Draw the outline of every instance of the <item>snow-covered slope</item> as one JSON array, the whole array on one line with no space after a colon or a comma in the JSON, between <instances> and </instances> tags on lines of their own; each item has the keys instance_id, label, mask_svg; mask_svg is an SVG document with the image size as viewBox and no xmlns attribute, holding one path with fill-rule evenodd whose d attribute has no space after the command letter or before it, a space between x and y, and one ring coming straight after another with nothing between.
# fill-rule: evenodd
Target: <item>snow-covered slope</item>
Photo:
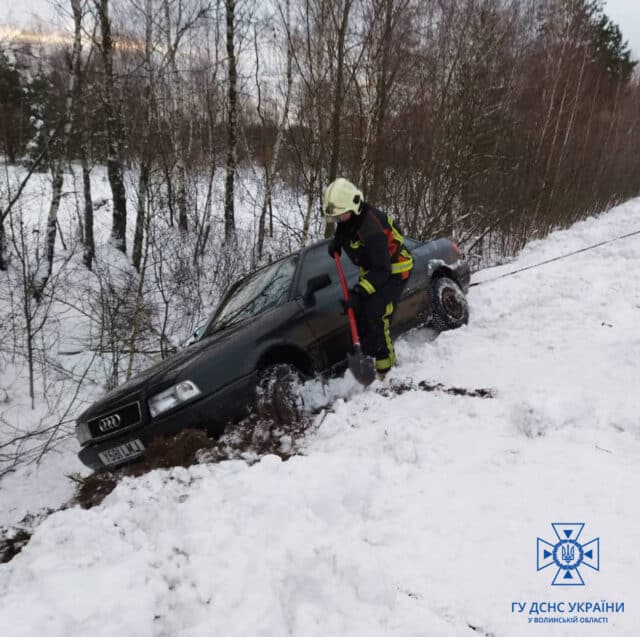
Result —
<instances>
[{"instance_id":1,"label":"snow-covered slope","mask_svg":"<svg viewBox=\"0 0 640 637\"><path fill-rule=\"evenodd\" d=\"M151 635L303 636L376 635L418 636L623 635L640 635L637 582L640 571L638 494L640 467L640 235L509 277L489 282L498 274L640 229L640 201L636 200L528 246L512 264L480 273L485 283L470 290L471 325L429 341L426 331L415 331L396 345L401 363L386 381L358 391L348 378L324 388L337 396L306 445L306 454L284 462L272 455L251 466L239 461L157 472L123 482L99 507L87 511L76 508L53 514L41 525L24 551L0 569L0 635L74 636ZM557 543L551 523L586 523L578 542L600 538L600 570L579 566L585 586L551 586L557 567L536 571L536 538ZM385 396L384 386L399 385L406 379L495 392L489 399L418 389ZM625 612L596 613L586 604L604 601ZM536 624L535 619L573 619L576 623ZM317 397L323 388L312 384L303 390ZM587 626L585 618L609 622Z\"/></svg>"}]
</instances>

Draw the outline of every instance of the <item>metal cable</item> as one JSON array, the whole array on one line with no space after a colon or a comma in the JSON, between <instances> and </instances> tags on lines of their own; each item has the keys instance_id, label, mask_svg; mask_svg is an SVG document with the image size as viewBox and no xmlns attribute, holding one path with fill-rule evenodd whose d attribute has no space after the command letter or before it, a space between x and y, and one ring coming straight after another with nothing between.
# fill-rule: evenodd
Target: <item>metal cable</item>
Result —
<instances>
[{"instance_id":1,"label":"metal cable","mask_svg":"<svg viewBox=\"0 0 640 637\"><path fill-rule=\"evenodd\" d=\"M497 276L493 278L478 282L471 283L469 288L477 286L520 273L524 271L536 268L540 266L588 251L616 241L628 238L632 236L640 234L640 230L639 230L611 239L562 255L531 265Z\"/></svg>"}]
</instances>

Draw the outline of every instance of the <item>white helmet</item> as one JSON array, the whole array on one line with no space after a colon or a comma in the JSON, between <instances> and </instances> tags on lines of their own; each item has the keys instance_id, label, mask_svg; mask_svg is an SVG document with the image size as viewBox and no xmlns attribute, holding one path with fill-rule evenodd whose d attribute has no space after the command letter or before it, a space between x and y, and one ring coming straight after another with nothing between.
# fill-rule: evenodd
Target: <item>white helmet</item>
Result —
<instances>
[{"instance_id":1,"label":"white helmet","mask_svg":"<svg viewBox=\"0 0 640 637\"><path fill-rule=\"evenodd\" d=\"M331 183L325 190L323 204L323 211L325 216L330 217L336 217L350 211L356 214L360 214L361 208L363 201L363 194L356 186L344 178L340 177Z\"/></svg>"}]
</instances>

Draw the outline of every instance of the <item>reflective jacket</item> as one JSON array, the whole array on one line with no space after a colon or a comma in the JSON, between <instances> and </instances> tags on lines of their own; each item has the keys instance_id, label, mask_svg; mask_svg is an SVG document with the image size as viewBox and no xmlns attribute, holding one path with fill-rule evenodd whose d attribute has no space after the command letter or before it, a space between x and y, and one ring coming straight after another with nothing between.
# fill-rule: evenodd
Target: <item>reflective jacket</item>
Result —
<instances>
[{"instance_id":1,"label":"reflective jacket","mask_svg":"<svg viewBox=\"0 0 640 637\"><path fill-rule=\"evenodd\" d=\"M372 294L381 289L391 276L399 276L404 280L409 278L413 263L412 255L404 246L404 238L391 216L384 213L365 202L359 215L353 214L347 222L338 222L335 237L354 264L360 266L360 275L357 285L368 294Z\"/></svg>"}]
</instances>

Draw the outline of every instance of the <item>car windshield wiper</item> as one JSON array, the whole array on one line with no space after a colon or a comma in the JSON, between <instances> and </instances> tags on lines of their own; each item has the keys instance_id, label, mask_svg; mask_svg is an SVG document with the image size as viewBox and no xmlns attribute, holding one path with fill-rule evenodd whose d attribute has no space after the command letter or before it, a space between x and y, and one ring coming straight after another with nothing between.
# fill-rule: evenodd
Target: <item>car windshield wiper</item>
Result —
<instances>
[{"instance_id":1,"label":"car windshield wiper","mask_svg":"<svg viewBox=\"0 0 640 637\"><path fill-rule=\"evenodd\" d=\"M235 319L249 308L252 307L252 311L248 314L246 318L249 318L257 315L264 311L275 303L269 303L269 285L265 285L258 295L253 296L251 300L239 308L221 323L215 325L215 332L225 328L232 324ZM268 301L259 306L257 310L255 308L256 303L261 299ZM272 284L273 280L269 283Z\"/></svg>"},{"instance_id":2,"label":"car windshield wiper","mask_svg":"<svg viewBox=\"0 0 640 637\"><path fill-rule=\"evenodd\" d=\"M214 324L214 332L220 331L231 325L242 313L246 312L251 305L255 303L255 298L254 298L236 310L223 320Z\"/></svg>"}]
</instances>

